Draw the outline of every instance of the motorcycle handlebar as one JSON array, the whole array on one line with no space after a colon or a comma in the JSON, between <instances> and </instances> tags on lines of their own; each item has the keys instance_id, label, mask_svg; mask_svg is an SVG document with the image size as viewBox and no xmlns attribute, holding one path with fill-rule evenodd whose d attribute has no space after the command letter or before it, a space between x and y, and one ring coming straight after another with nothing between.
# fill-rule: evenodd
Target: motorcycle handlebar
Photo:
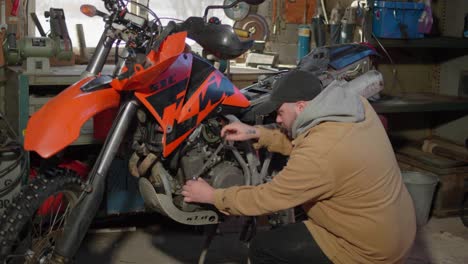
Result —
<instances>
[{"instance_id":1,"label":"motorcycle handlebar","mask_svg":"<svg viewBox=\"0 0 468 264\"><path fill-rule=\"evenodd\" d=\"M167 24L153 43L151 48L154 50L158 50L163 40L173 32L187 31L188 37L192 39L202 46L207 51L220 59L233 59L245 53L253 44L253 40L241 41L238 36L239 33L244 33L243 38L247 35L243 32L235 31L230 25L220 25L208 23L201 17L190 17L183 22L178 24L173 21L171 21ZM103 0L107 9L110 11L112 16L118 13L120 8L125 8L125 4L120 0Z\"/></svg>"},{"instance_id":2,"label":"motorcycle handlebar","mask_svg":"<svg viewBox=\"0 0 468 264\"><path fill-rule=\"evenodd\" d=\"M221 25L206 23L202 17L189 17L188 19L176 26L176 31L187 31L188 37L192 39L202 46L206 50L220 59L234 59L247 51L253 44L253 40L243 41L240 40L235 30L230 25Z\"/></svg>"}]
</instances>

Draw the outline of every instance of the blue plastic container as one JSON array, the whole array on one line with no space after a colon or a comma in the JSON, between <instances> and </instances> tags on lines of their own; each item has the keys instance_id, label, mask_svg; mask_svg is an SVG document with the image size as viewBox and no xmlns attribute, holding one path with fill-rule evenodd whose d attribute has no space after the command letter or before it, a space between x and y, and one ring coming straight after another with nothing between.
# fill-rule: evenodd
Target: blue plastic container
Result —
<instances>
[{"instance_id":1,"label":"blue plastic container","mask_svg":"<svg viewBox=\"0 0 468 264\"><path fill-rule=\"evenodd\" d=\"M418 21L425 7L424 3L403 2L381 1L374 1L373 22L373 32L375 36L382 38L405 39L410 39L423 38L425 34L418 32Z\"/></svg>"},{"instance_id":2,"label":"blue plastic container","mask_svg":"<svg viewBox=\"0 0 468 264\"><path fill-rule=\"evenodd\" d=\"M299 25L298 30L298 41L297 58L297 62L298 62L306 55L310 52L310 51L311 30L309 25Z\"/></svg>"}]
</instances>

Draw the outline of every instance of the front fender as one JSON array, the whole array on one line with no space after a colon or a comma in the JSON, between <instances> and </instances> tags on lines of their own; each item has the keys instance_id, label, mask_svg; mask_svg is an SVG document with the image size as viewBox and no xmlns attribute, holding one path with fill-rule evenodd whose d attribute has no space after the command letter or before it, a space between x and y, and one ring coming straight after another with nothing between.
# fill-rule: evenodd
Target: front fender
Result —
<instances>
[{"instance_id":1,"label":"front fender","mask_svg":"<svg viewBox=\"0 0 468 264\"><path fill-rule=\"evenodd\" d=\"M47 158L55 154L76 140L79 136L82 125L90 118L96 114L108 109L118 107L120 102L120 95L113 88L99 90L90 92L81 92L80 87L94 77L90 77L77 82L46 103L41 109L32 115L28 122L25 133L25 139L24 148L29 151L35 151L42 157Z\"/></svg>"}]
</instances>

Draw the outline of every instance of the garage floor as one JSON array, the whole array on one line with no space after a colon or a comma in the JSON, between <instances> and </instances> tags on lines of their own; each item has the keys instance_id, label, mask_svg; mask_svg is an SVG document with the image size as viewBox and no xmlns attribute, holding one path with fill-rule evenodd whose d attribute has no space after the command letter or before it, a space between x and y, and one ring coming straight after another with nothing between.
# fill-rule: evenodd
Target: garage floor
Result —
<instances>
[{"instance_id":1,"label":"garage floor","mask_svg":"<svg viewBox=\"0 0 468 264\"><path fill-rule=\"evenodd\" d=\"M151 216L126 219L98 224L88 235L85 242L81 248L77 257L77 263L121 264L126 263L168 263L197 263L205 238L202 231L198 228L179 225L171 221L165 220L158 216ZM451 264L468 263L468 228L464 227L458 217L440 219L432 218L427 225L419 230L416 242L407 264ZM234 233L235 228L226 228L222 235L216 236L210 248L205 263L246 263L247 247L238 240L238 233Z\"/></svg>"},{"instance_id":2,"label":"garage floor","mask_svg":"<svg viewBox=\"0 0 468 264\"><path fill-rule=\"evenodd\" d=\"M105 264L138 263L147 264L162 263L166 264L179 263L197 263L205 241L205 236L201 227L180 225L171 220L165 219L159 215L154 216L146 216L142 218L133 217L116 221L112 220L111 226L118 227L92 229L87 236L77 256L76 263L94 263ZM239 239L238 227L226 227L222 235L217 235L211 244L205 263L246 263L247 255L247 247ZM109 226L105 223L99 223L100 226Z\"/></svg>"},{"instance_id":3,"label":"garage floor","mask_svg":"<svg viewBox=\"0 0 468 264\"><path fill-rule=\"evenodd\" d=\"M419 230L418 233L415 244L412 250L411 255L407 263L410 264L455 264L468 263L468 228L464 226L459 217L453 217L451 218L431 218L428 224Z\"/></svg>"}]
</instances>

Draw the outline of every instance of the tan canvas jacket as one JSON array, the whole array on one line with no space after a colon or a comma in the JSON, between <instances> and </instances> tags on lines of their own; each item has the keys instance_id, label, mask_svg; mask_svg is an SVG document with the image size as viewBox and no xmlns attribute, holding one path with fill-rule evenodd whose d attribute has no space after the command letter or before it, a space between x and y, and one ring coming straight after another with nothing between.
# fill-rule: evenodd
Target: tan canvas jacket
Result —
<instances>
[{"instance_id":1,"label":"tan canvas jacket","mask_svg":"<svg viewBox=\"0 0 468 264\"><path fill-rule=\"evenodd\" d=\"M411 198L403 183L393 150L385 131L377 115L367 101L363 99L365 107L365 120L357 123L324 122L299 135L294 141L290 142L285 135L277 131L262 128L258 144L272 151L291 155L285 168L270 182L257 186L243 186L215 190L215 207L228 214L257 215L266 214L300 205L306 210L308 219L305 224L324 253L335 263L403 263L414 241L416 229L414 209Z\"/></svg>"}]
</instances>

